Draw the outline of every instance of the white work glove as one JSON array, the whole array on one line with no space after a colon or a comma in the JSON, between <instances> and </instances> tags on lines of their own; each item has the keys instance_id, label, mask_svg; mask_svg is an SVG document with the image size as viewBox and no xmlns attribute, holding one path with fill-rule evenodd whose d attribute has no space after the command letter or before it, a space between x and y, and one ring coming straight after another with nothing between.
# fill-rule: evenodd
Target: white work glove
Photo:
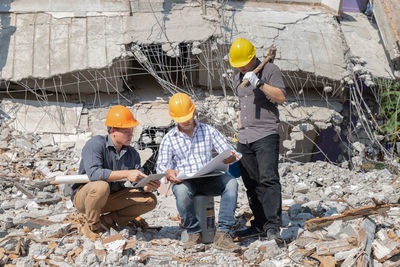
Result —
<instances>
[{"instance_id":1,"label":"white work glove","mask_svg":"<svg viewBox=\"0 0 400 267\"><path fill-rule=\"evenodd\" d=\"M256 86L259 81L259 79L256 74L255 75L253 71L249 71L251 72L248 72L244 75L243 80L247 80L249 81L251 85Z\"/></svg>"}]
</instances>

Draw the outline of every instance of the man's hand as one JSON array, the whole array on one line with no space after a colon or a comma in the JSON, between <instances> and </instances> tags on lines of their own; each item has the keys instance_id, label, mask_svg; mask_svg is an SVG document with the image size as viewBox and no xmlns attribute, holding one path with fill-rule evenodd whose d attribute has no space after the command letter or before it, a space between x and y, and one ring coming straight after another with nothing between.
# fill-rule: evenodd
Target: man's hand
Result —
<instances>
[{"instance_id":1,"label":"man's hand","mask_svg":"<svg viewBox=\"0 0 400 267\"><path fill-rule=\"evenodd\" d=\"M230 164L236 161L236 156L234 152L231 152L231 155L223 160L223 163L226 164Z\"/></svg>"},{"instance_id":2,"label":"man's hand","mask_svg":"<svg viewBox=\"0 0 400 267\"><path fill-rule=\"evenodd\" d=\"M178 175L178 171L177 170L173 170L169 169L165 171L167 180L171 182L173 184L177 184L182 182L184 181L175 177Z\"/></svg>"},{"instance_id":3,"label":"man's hand","mask_svg":"<svg viewBox=\"0 0 400 267\"><path fill-rule=\"evenodd\" d=\"M148 184L144 186L143 191L146 192L151 192L157 189L160 185L161 184L160 181L156 180L158 181L152 181L148 183Z\"/></svg>"},{"instance_id":4,"label":"man's hand","mask_svg":"<svg viewBox=\"0 0 400 267\"><path fill-rule=\"evenodd\" d=\"M257 86L257 85L259 81L259 79L256 74L255 75L253 71L249 71L251 72L248 72L244 75L243 80L248 80L253 86Z\"/></svg>"},{"instance_id":5,"label":"man's hand","mask_svg":"<svg viewBox=\"0 0 400 267\"><path fill-rule=\"evenodd\" d=\"M137 183L138 182L145 177L147 177L147 175L146 175L140 171L138 170L129 170L128 173L127 177L126 177L129 181Z\"/></svg>"}]
</instances>

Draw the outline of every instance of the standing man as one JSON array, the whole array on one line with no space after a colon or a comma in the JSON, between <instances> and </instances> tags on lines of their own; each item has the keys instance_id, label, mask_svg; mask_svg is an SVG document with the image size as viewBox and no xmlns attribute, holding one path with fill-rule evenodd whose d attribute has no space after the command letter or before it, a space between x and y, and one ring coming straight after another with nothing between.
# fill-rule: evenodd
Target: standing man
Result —
<instances>
[{"instance_id":1,"label":"standing man","mask_svg":"<svg viewBox=\"0 0 400 267\"><path fill-rule=\"evenodd\" d=\"M98 135L91 138L84 146L82 152L82 157L79 169L79 174L86 174L89 178L90 182L86 184L74 184L71 198L77 210L85 215L86 223L83 229L87 236L98 236L97 234L111 227L119 226L124 227L138 216L154 209L157 202L155 195L150 192L158 188L160 184L159 180L148 183L142 190L133 189L124 187L122 179L126 179L132 182L137 182L146 176L140 170L140 158L138 153L134 148L130 146L133 134L133 128L139 124L135 119L129 109L120 105L111 107L107 115L105 124L108 130L108 135L102 136Z\"/></svg>"},{"instance_id":2,"label":"standing man","mask_svg":"<svg viewBox=\"0 0 400 267\"><path fill-rule=\"evenodd\" d=\"M197 220L194 208L194 195L199 194L213 196L221 195L220 210L218 219L217 230L213 243L214 247L225 250L233 251L240 250L239 246L233 242L229 232L234 224L234 214L236 206L238 185L235 178L227 174L220 175L215 177L197 178L182 180L177 178L178 173L189 175L193 175L212 160L212 151L214 147L218 154L228 149L232 151L231 155L223 161L226 165L236 161L234 150L219 131L212 127L194 120L193 115L196 107L187 94L181 93L177 93L170 98L169 105L169 114L176 123L176 127L170 130L164 137L160 145L157 163L157 173L167 173L167 179L173 184L172 189L176 199L176 203L180 216L183 221L183 226L187 231L189 235L188 240L184 245L185 248L189 248L201 242L201 233L200 222Z\"/></svg>"},{"instance_id":3,"label":"standing man","mask_svg":"<svg viewBox=\"0 0 400 267\"><path fill-rule=\"evenodd\" d=\"M240 109L239 118L239 129L237 137L238 141L237 149L242 155L240 163L242 178L247 191L248 201L254 217L249 228L235 233L240 238L255 236L262 236L279 241L280 237L281 216L282 210L281 185L278 171L279 141L278 127L280 122L277 104L285 103L286 93L281 71L277 66L268 62L259 73L255 75L253 71L261 62L255 57L256 49L253 44L243 38L238 38L232 44L230 50L230 63L232 67L238 68L240 72L234 77L234 84L237 89ZM238 88L243 80L248 80L250 84L243 88Z\"/></svg>"}]
</instances>

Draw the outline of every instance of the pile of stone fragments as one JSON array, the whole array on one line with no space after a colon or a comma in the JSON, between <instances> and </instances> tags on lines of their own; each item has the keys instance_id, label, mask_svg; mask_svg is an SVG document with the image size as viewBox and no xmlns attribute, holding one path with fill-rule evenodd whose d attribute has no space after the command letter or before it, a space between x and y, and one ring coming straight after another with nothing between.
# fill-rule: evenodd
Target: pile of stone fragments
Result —
<instances>
[{"instance_id":1,"label":"pile of stone fragments","mask_svg":"<svg viewBox=\"0 0 400 267\"><path fill-rule=\"evenodd\" d=\"M366 171L353 171L325 162L301 163L281 163L280 167L283 195L283 221L282 236L286 242L278 244L274 241L251 239L241 241L242 253L231 253L214 249L211 244L202 244L185 251L180 240L181 231L174 198L170 195L159 194L157 208L145 215L135 228L126 228L118 232L112 229L103 235L101 240L91 240L82 235L80 225L82 218L75 210L68 196L70 192L68 186L50 184L54 176L75 173L80 159L71 145L57 145L45 136L21 134L3 123L0 129L0 266L229 266L367 266L367 262L372 261L375 267L400 266L400 178L386 169ZM251 216L240 178L236 229L243 228ZM220 199L215 198L217 216Z\"/></svg>"}]
</instances>

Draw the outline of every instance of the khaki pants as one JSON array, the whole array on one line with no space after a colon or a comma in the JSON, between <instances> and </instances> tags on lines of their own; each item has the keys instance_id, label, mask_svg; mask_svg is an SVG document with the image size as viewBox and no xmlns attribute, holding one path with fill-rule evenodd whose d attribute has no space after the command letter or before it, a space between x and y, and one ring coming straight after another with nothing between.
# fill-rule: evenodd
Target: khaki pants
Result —
<instances>
[{"instance_id":1,"label":"khaki pants","mask_svg":"<svg viewBox=\"0 0 400 267\"><path fill-rule=\"evenodd\" d=\"M74 198L74 205L79 212L84 213L88 224L91 230L100 230L100 216L101 214L110 212L116 223L120 226L126 226L127 223L140 215L150 211L155 208L157 201L156 197L154 194L146 192L140 192L136 189L127 188L117 192L110 194L109 184L104 181L95 181L93 182L89 182L79 189Z\"/></svg>"}]
</instances>

